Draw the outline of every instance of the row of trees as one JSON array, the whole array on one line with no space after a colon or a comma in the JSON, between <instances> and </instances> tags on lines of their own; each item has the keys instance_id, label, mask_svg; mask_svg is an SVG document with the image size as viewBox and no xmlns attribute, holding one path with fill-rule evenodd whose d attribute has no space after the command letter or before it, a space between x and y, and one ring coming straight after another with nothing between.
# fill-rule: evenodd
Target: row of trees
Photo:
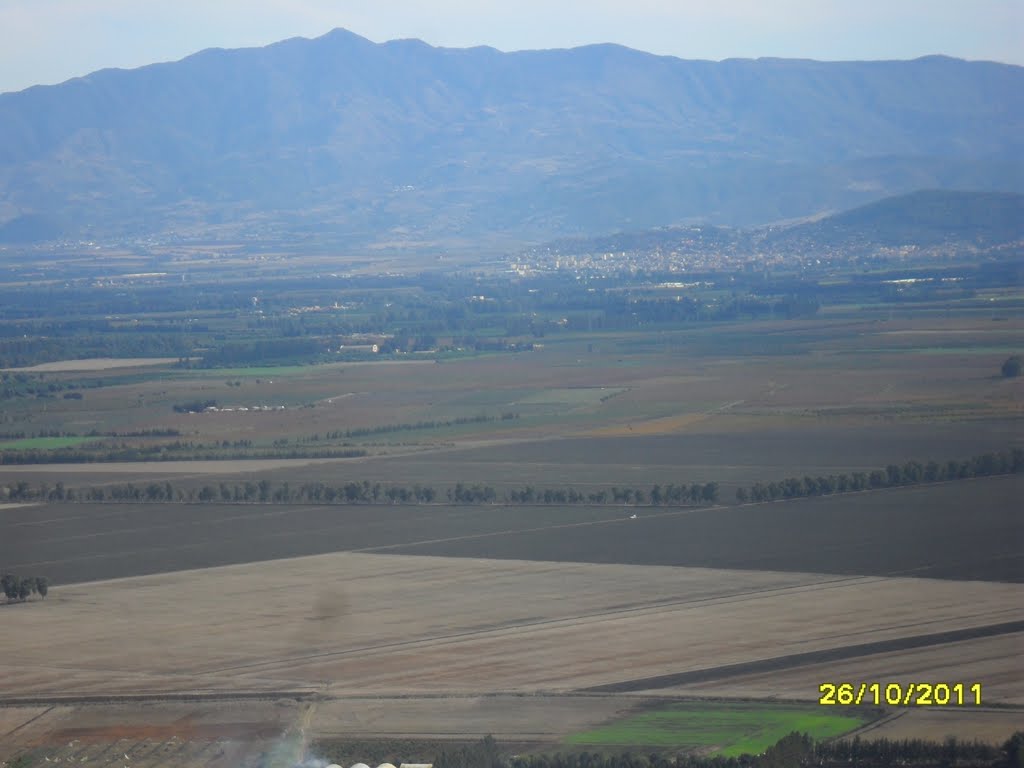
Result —
<instances>
[{"instance_id":1,"label":"row of trees","mask_svg":"<svg viewBox=\"0 0 1024 768\"><path fill-rule=\"evenodd\" d=\"M1015 448L1007 452L985 453L964 461L950 460L943 463L932 461L925 463L910 461L902 465L890 464L885 468L866 472L802 478L792 477L778 482L756 483L748 488L741 487L736 490L736 499L741 503L752 501L756 502L868 490L1024 472L1024 450Z\"/></svg>"},{"instance_id":2,"label":"row of trees","mask_svg":"<svg viewBox=\"0 0 1024 768\"><path fill-rule=\"evenodd\" d=\"M175 437L181 434L179 430L171 428L153 428L121 432L92 430L85 433L73 432L58 430L39 430L35 432L25 432L24 430L8 432L0 432L0 440L18 440L34 438L79 437L99 438L106 437L114 438L141 437Z\"/></svg>"},{"instance_id":3,"label":"row of trees","mask_svg":"<svg viewBox=\"0 0 1024 768\"><path fill-rule=\"evenodd\" d=\"M985 742L959 740L951 736L942 742L913 739L894 740L885 738L865 740L858 737L851 740L841 740L816 744L813 752L823 765L850 765L867 766L922 765L926 764L953 766L977 765L988 766L1024 766L1024 730L1012 735L1000 748Z\"/></svg>"},{"instance_id":4,"label":"row of trees","mask_svg":"<svg viewBox=\"0 0 1024 768\"><path fill-rule=\"evenodd\" d=\"M459 483L442 491L423 485L401 486L365 481L353 481L337 486L317 482L294 485L288 482L276 483L264 479L257 482L207 484L199 488L177 486L168 481L139 485L127 483L78 489L68 488L61 482L52 487L42 485L34 487L24 480L0 489L0 497L11 501L154 502L364 504L406 504L446 502L454 504L582 504L659 505L712 504L718 500L718 483L655 485L648 491L638 488L614 488L586 493L570 488L561 489L525 487L501 492L489 485Z\"/></svg>"},{"instance_id":5,"label":"row of trees","mask_svg":"<svg viewBox=\"0 0 1024 768\"><path fill-rule=\"evenodd\" d=\"M0 586L8 602L19 601L25 601L34 594L38 594L44 599L48 593L48 580L44 577L19 577L11 573L3 573L0 577Z\"/></svg>"},{"instance_id":6,"label":"row of trees","mask_svg":"<svg viewBox=\"0 0 1024 768\"><path fill-rule=\"evenodd\" d=\"M432 420L379 426L375 427L361 428L330 432L326 434L327 439L332 440L370 436L401 431L425 430L463 425L497 421L498 417L481 414L476 416L460 417L449 420L437 421ZM499 418L503 421L519 419L519 414L512 412L503 412ZM318 440L318 435L313 437Z\"/></svg>"},{"instance_id":7,"label":"row of trees","mask_svg":"<svg viewBox=\"0 0 1024 768\"><path fill-rule=\"evenodd\" d=\"M791 732L760 755L745 755L730 758L659 754L631 754L611 755L587 752L563 754L503 757L493 739L489 737L474 745L444 751L435 759L434 768L811 768L847 768L852 765L861 768L892 768L896 766L928 768L1019 768L1024 765L1024 732L1017 732L1000 747L977 741L963 741L951 736L941 743L917 739L897 740L884 739L866 740L815 741L806 734Z\"/></svg>"},{"instance_id":8,"label":"row of trees","mask_svg":"<svg viewBox=\"0 0 1024 768\"><path fill-rule=\"evenodd\" d=\"M585 494L574 489L534 489L530 485L520 490L512 489L505 494L505 500L511 503L545 503L572 504L576 503L638 505L679 505L705 503L712 504L718 501L719 493L719 485L715 482L706 483L655 485L648 491L639 488L619 487L591 492Z\"/></svg>"},{"instance_id":9,"label":"row of trees","mask_svg":"<svg viewBox=\"0 0 1024 768\"><path fill-rule=\"evenodd\" d=\"M254 447L250 441L240 440L225 445L225 442L197 443L190 441L177 441L138 446L124 444L116 445L99 440L64 448L41 449L0 450L0 465L88 463L160 461L206 461L261 458L349 458L367 456L368 452L361 448L328 445L311 447L303 446L287 447L277 443L272 447Z\"/></svg>"},{"instance_id":10,"label":"row of trees","mask_svg":"<svg viewBox=\"0 0 1024 768\"><path fill-rule=\"evenodd\" d=\"M276 483L263 479L257 482L181 487L168 482L139 485L128 483L79 489L67 488L62 484L33 486L23 480L0 488L0 500L17 501L157 502L363 504L397 504L449 502L455 504L565 504L677 506L718 503L719 483L656 484L649 489L620 487L583 492L573 488L536 488L530 485L500 491L489 485L459 483L442 491L422 484L403 486L363 480L336 485L315 482L293 485L288 482ZM770 501L1024 472L1024 450L1014 448L1009 452L985 453L965 461L927 462L912 461L868 472L802 478L794 477L736 489L738 503Z\"/></svg>"}]
</instances>

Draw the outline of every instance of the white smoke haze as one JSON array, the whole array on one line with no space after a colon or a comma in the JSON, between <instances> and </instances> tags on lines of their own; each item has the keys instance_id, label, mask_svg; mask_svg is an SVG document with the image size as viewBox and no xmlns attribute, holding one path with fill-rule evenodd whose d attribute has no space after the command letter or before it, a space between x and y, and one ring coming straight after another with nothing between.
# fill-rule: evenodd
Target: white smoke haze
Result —
<instances>
[{"instance_id":1,"label":"white smoke haze","mask_svg":"<svg viewBox=\"0 0 1024 768\"><path fill-rule=\"evenodd\" d=\"M262 762L261 768L343 768L324 758L309 754L309 731L316 704L309 704L293 724L287 728L280 738L276 741ZM407 765L411 768L418 768L431 765L426 763L403 763L402 767ZM369 768L368 764L356 762L350 768ZM381 763L377 768L396 768L392 763Z\"/></svg>"},{"instance_id":2,"label":"white smoke haze","mask_svg":"<svg viewBox=\"0 0 1024 768\"><path fill-rule=\"evenodd\" d=\"M329 768L327 767L333 764L327 760L322 758L312 757L306 757L300 762L295 763L291 768Z\"/></svg>"}]
</instances>

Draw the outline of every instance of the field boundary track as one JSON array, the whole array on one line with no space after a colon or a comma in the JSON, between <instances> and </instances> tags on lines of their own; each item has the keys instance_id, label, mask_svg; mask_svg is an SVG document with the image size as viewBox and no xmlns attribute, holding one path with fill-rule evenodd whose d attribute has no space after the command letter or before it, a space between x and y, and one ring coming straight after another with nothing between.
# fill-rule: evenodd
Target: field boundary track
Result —
<instances>
[{"instance_id":1,"label":"field boundary track","mask_svg":"<svg viewBox=\"0 0 1024 768\"><path fill-rule=\"evenodd\" d=\"M317 694L310 690L282 690L278 691L208 692L175 692L144 694L98 694L94 695L46 696L0 698L0 707L66 706L147 703L190 702L247 701L290 699L305 701L318 698Z\"/></svg>"},{"instance_id":2,"label":"field boundary track","mask_svg":"<svg viewBox=\"0 0 1024 768\"><path fill-rule=\"evenodd\" d=\"M748 675L780 671L797 667L843 660L884 653L901 651L1020 632L1024 631L1024 620L989 625L847 646L817 651L786 655L772 658L618 682L580 689L579 693L621 693L645 691Z\"/></svg>"}]
</instances>

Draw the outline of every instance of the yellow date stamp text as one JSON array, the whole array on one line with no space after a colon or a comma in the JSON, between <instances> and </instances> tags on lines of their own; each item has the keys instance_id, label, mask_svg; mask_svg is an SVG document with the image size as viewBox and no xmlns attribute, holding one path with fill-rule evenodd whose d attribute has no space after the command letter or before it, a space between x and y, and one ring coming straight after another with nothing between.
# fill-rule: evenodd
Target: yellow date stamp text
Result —
<instances>
[{"instance_id":1,"label":"yellow date stamp text","mask_svg":"<svg viewBox=\"0 0 1024 768\"><path fill-rule=\"evenodd\" d=\"M868 705L913 706L980 706L982 702L982 683L908 682L863 682L859 683L845 682L819 684L819 704L830 706Z\"/></svg>"}]
</instances>

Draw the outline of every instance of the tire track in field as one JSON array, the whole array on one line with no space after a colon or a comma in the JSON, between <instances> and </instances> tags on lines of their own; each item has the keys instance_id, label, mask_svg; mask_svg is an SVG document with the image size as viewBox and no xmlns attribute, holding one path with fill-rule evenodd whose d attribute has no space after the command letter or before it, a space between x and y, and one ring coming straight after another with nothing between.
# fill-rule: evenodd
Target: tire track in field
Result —
<instances>
[{"instance_id":1,"label":"tire track in field","mask_svg":"<svg viewBox=\"0 0 1024 768\"><path fill-rule=\"evenodd\" d=\"M304 701L312 699L320 695L315 691L307 689L277 689L262 691L217 691L213 692L193 691L169 691L157 693L66 694L17 696L0 698L0 707L30 707L47 706L51 708L61 706L156 703L171 702L183 702L187 703L261 701L283 699L293 699L297 701Z\"/></svg>"},{"instance_id":2,"label":"tire track in field","mask_svg":"<svg viewBox=\"0 0 1024 768\"><path fill-rule=\"evenodd\" d=\"M275 658L201 670L202 674L217 674L241 670L282 666L286 667L324 659L367 654L430 645L486 636L498 637L555 625L568 626L595 621L602 621L622 616L661 612L665 610L695 607L709 603L726 603L773 596L777 594L844 587L850 582L868 583L884 579L859 576L852 576L778 587L768 587L693 599L664 600L626 607L595 611L590 613L511 623L501 626L389 642L335 651L323 651L284 658Z\"/></svg>"},{"instance_id":3,"label":"tire track in field","mask_svg":"<svg viewBox=\"0 0 1024 768\"><path fill-rule=\"evenodd\" d=\"M47 715L54 709L54 705L48 705L44 704L41 706L48 706L45 710L34 716L0 736L0 738L5 739L9 737Z\"/></svg>"},{"instance_id":4,"label":"tire track in field","mask_svg":"<svg viewBox=\"0 0 1024 768\"><path fill-rule=\"evenodd\" d=\"M484 532L404 543L378 545L348 550L352 552L369 553L431 545L528 533L533 533L627 522L632 518L626 516L618 515L614 517L555 524ZM674 517L712 509L716 505L675 508L671 511L646 514L636 520L647 520L659 518ZM631 510L639 508L631 506L622 509ZM498 506L521 506L519 505L494 505ZM526 505L541 507L550 505Z\"/></svg>"},{"instance_id":5,"label":"tire track in field","mask_svg":"<svg viewBox=\"0 0 1024 768\"><path fill-rule=\"evenodd\" d=\"M780 595L796 596L886 581L887 577L849 576L832 578L789 585L758 588L698 598L666 599L636 605L599 610L583 614L513 622L500 626L382 643L334 651L321 651L286 657L278 657L232 665L201 669L195 672L207 675L261 670L262 674L283 675L290 669L337 658L373 656L379 653L425 648L471 639L489 639L504 638L541 629L564 628L624 618L697 608L710 604L721 605L776 597ZM884 627L888 631L917 628L932 622L917 623ZM988 613L958 617L967 619L988 617ZM824 636L817 639L825 643L835 636ZM864 630L868 633L876 630Z\"/></svg>"},{"instance_id":6,"label":"tire track in field","mask_svg":"<svg viewBox=\"0 0 1024 768\"><path fill-rule=\"evenodd\" d=\"M630 518L621 515L612 517L566 523L488 531L451 537L401 542L335 550L331 552L375 553L388 550L431 545L459 541L624 522ZM33 568L94 560L108 559L115 555L121 557L171 551L194 550L209 546L207 539L186 544L149 546L63 558L56 560L42 560L30 562L14 562L10 568ZM156 524L147 526L73 535L44 540L47 544L118 536L127 532L144 533L162 529L166 530L182 528L207 528L211 521L199 519ZM270 509L261 506L258 510L216 519L216 524L287 516L299 509L317 509L326 505L275 506L270 504ZM337 522L325 526L309 527L264 533L254 538L266 541L283 538L306 537L317 534L338 531ZM643 515L642 520L683 515L712 508L707 506L675 508L670 511ZM476 507L466 505L467 514L471 514ZM217 563L205 567L216 567L230 563ZM279 559L275 556L258 560ZM494 505L495 507L520 505ZM65 583L72 584L74 580Z\"/></svg>"},{"instance_id":7,"label":"tire track in field","mask_svg":"<svg viewBox=\"0 0 1024 768\"><path fill-rule=\"evenodd\" d=\"M560 616L543 619L514 620L495 626L368 645L334 651L320 651L285 657L279 656L224 666L190 668L176 671L144 672L135 671L129 675L143 683L155 677L157 687L171 679L189 680L201 676L208 683L218 676L242 671L261 672L260 678L251 678L252 683L260 681L274 687L282 685L280 677L294 668L335 658L369 656L388 652L430 647L468 639L501 638L545 628L568 627L646 614L654 615L668 611L688 610L710 604L721 605L776 597L781 595L794 596L885 581L885 577L853 576L839 576L822 578L817 574L808 574L819 579L777 586L767 586L692 598L663 598L622 606L613 606L578 615ZM123 678L126 674L121 670L95 664L88 667L53 664L39 666L46 669L63 669L116 674ZM178 691L166 691L162 693L141 694L142 700L148 700L149 696L177 695ZM890 630L906 629L919 624L886 627ZM825 636L819 640L826 641L833 638ZM7 703L0 697L0 705ZM973 615L960 618L970 619Z\"/></svg>"},{"instance_id":8,"label":"tire track in field","mask_svg":"<svg viewBox=\"0 0 1024 768\"><path fill-rule=\"evenodd\" d=\"M1024 619L1003 623L873 642L822 650L781 656L749 662L744 662L702 669L623 681L580 689L577 693L621 693L646 691L749 675L782 671L798 667L845 660L879 654L913 649L1015 633L1024 632Z\"/></svg>"}]
</instances>

